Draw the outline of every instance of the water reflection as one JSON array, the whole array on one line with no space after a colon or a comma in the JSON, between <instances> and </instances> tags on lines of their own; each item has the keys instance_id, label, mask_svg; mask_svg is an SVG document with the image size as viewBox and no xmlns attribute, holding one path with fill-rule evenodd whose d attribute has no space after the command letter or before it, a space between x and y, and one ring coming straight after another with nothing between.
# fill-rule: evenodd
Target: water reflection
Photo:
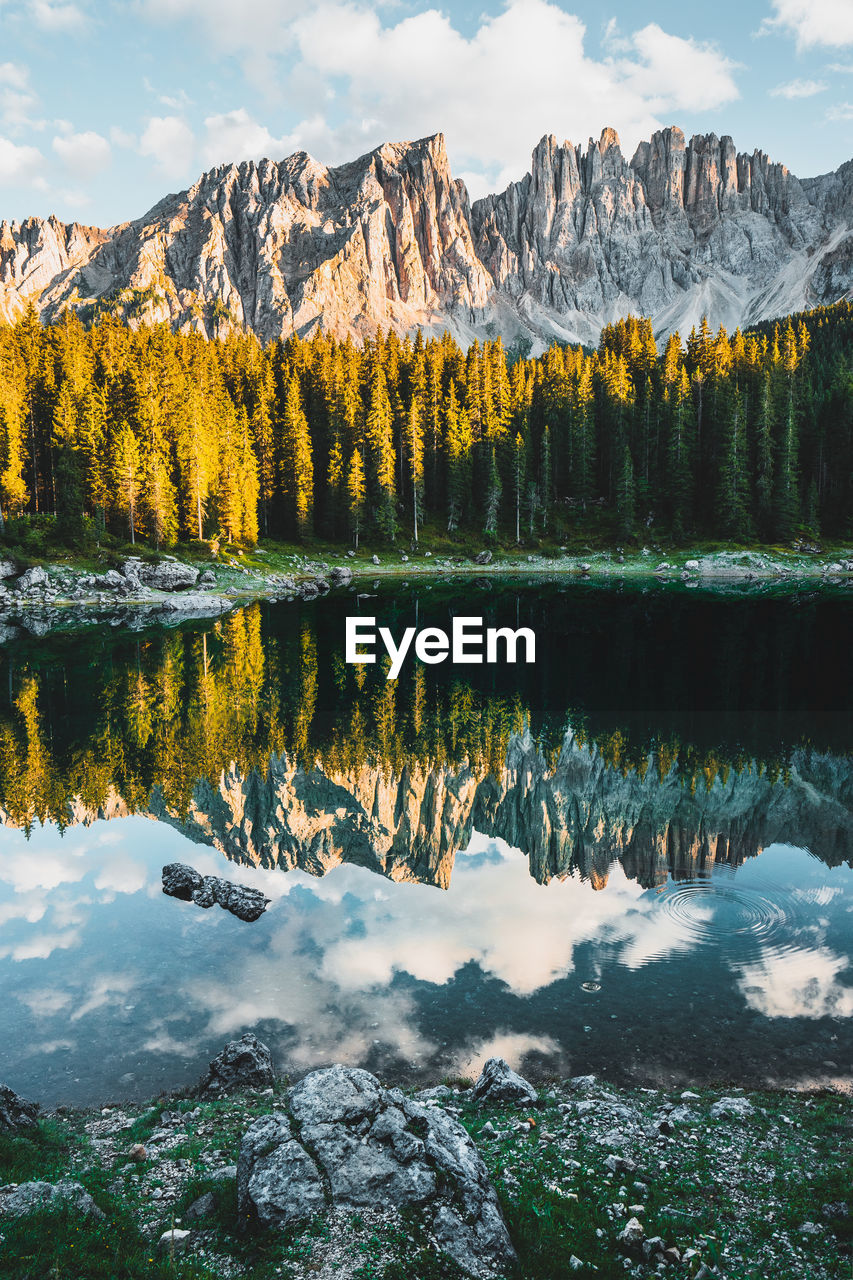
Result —
<instances>
[{"instance_id":1,"label":"water reflection","mask_svg":"<svg viewBox=\"0 0 853 1280\"><path fill-rule=\"evenodd\" d=\"M848 601L732 600L547 590L492 590L483 602L489 625L532 624L544 642L539 666L510 672L413 667L394 685L380 669L348 668L341 661L343 619L353 600L246 610L216 623L164 632L93 634L12 645L0 660L0 837L0 1078L45 1101L94 1101L189 1082L226 1038L251 1026L271 1042L281 1068L296 1071L337 1059L425 1079L473 1068L492 1050L531 1070L594 1071L635 1080L821 1081L843 1075L850 1060L853 977L850 966L853 764L849 756L853 684L840 634L852 634ZM161 895L160 870L170 860L261 888L274 905L253 925ZM471 602L436 588L432 595L380 590L370 610L396 629L417 606L420 625L439 624Z\"/></svg>"},{"instance_id":2,"label":"water reflection","mask_svg":"<svg viewBox=\"0 0 853 1280\"><path fill-rule=\"evenodd\" d=\"M335 1060L363 1063L390 1075L424 1079L469 1070L494 1050L533 1070L590 1071L647 1082L712 1079L807 1081L836 1079L849 1061L852 984L849 963L852 879L847 868L829 869L804 851L775 845L743 868L720 870L692 896L683 881L645 890L616 863L603 894L577 873L540 886L529 875L522 855L502 843L478 835L459 859L447 894L419 884L394 885L357 866L341 867L323 879L224 863L212 850L190 850L179 833L160 828L155 846L147 820L132 818L65 834L50 828L11 837L2 861L0 973L5 993L0 1075L46 1101L94 1101L130 1094L141 1096L194 1078L222 1041L252 1026L269 1039L281 1068L296 1072ZM200 870L256 885L275 901L255 925L161 895L159 871L164 858L189 855ZM693 896L700 905L688 912L673 905ZM772 913L772 938L760 925ZM791 898L792 878L806 897Z\"/></svg>"}]
</instances>

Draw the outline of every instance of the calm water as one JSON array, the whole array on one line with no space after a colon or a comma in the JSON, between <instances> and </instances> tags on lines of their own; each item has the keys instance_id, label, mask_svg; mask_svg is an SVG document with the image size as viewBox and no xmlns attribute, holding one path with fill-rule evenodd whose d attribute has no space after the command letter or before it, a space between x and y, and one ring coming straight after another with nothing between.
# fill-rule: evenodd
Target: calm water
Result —
<instances>
[{"instance_id":1,"label":"calm water","mask_svg":"<svg viewBox=\"0 0 853 1280\"><path fill-rule=\"evenodd\" d=\"M853 598L807 593L780 596L534 583L486 584L370 587L311 603L256 606L213 624L137 632L118 627L9 644L0 662L0 1079L46 1103L107 1101L191 1082L225 1040L251 1027L272 1045L280 1069L296 1072L338 1059L362 1064L399 1079L473 1073L492 1051L535 1073L597 1071L621 1080L815 1083L850 1079L853 1002L853 760ZM399 681L343 663L344 617L359 610L400 633L407 624L450 626L452 614L483 614L487 625L529 625L538 633L537 665L501 668L407 665ZM264 890L272 905L254 925L161 895L161 866L175 860Z\"/></svg>"}]
</instances>

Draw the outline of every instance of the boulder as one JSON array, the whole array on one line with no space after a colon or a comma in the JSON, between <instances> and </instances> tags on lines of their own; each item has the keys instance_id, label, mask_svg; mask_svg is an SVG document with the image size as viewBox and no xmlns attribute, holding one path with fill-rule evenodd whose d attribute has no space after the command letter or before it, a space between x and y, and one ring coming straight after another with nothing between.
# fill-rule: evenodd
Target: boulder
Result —
<instances>
[{"instance_id":1,"label":"boulder","mask_svg":"<svg viewBox=\"0 0 853 1280\"><path fill-rule=\"evenodd\" d=\"M213 1192L206 1192L196 1199L187 1209L184 1216L186 1221L195 1222L209 1216L215 1211L216 1205L216 1200Z\"/></svg>"},{"instance_id":2,"label":"boulder","mask_svg":"<svg viewBox=\"0 0 853 1280\"><path fill-rule=\"evenodd\" d=\"M156 565L148 564L140 564L139 573L140 580L147 586L156 590L167 591L176 591L194 586L198 578L198 570L191 566L177 561L165 560Z\"/></svg>"},{"instance_id":3,"label":"boulder","mask_svg":"<svg viewBox=\"0 0 853 1280\"><path fill-rule=\"evenodd\" d=\"M16 585L18 592L27 592L45 587L49 581L48 575L44 568L40 566L35 566L24 572L17 580Z\"/></svg>"},{"instance_id":4,"label":"boulder","mask_svg":"<svg viewBox=\"0 0 853 1280\"><path fill-rule=\"evenodd\" d=\"M381 564L378 555L374 554L371 558L372 564L377 565Z\"/></svg>"},{"instance_id":5,"label":"boulder","mask_svg":"<svg viewBox=\"0 0 853 1280\"><path fill-rule=\"evenodd\" d=\"M474 559L474 563L480 565L487 565L492 562L493 556L491 550L485 549L476 555Z\"/></svg>"},{"instance_id":6,"label":"boulder","mask_svg":"<svg viewBox=\"0 0 853 1280\"><path fill-rule=\"evenodd\" d=\"M228 1043L217 1057L212 1060L196 1091L203 1096L218 1097L240 1088L265 1088L273 1085L274 1078L270 1049L257 1039L253 1033L247 1032L240 1039Z\"/></svg>"},{"instance_id":7,"label":"boulder","mask_svg":"<svg viewBox=\"0 0 853 1280\"><path fill-rule=\"evenodd\" d=\"M277 1112L254 1121L242 1139L237 1176L238 1211L242 1219L255 1220L266 1227L282 1229L303 1221L329 1205L351 1210L381 1206L420 1209L436 1244L469 1276L485 1277L506 1271L516 1259L493 1187L475 1145L462 1125L440 1108L424 1106L395 1089L385 1089L375 1077L364 1070L338 1065L310 1073L289 1093L287 1114Z\"/></svg>"},{"instance_id":8,"label":"boulder","mask_svg":"<svg viewBox=\"0 0 853 1280\"><path fill-rule=\"evenodd\" d=\"M636 1217L631 1217L625 1227L617 1236L617 1240L624 1250L632 1252L641 1249L645 1233L642 1225Z\"/></svg>"},{"instance_id":9,"label":"boulder","mask_svg":"<svg viewBox=\"0 0 853 1280\"><path fill-rule=\"evenodd\" d=\"M175 863L164 867L162 873L162 887L165 894L187 901L191 901L206 909L216 904L247 923L258 919L270 902L260 890L235 884L219 877L203 876L193 868L185 864Z\"/></svg>"},{"instance_id":10,"label":"boulder","mask_svg":"<svg viewBox=\"0 0 853 1280\"><path fill-rule=\"evenodd\" d=\"M57 1185L39 1181L27 1182L0 1191L0 1215L14 1217L21 1216L44 1209L54 1210L69 1207L81 1215L103 1220L105 1215L82 1185L70 1179L63 1179Z\"/></svg>"},{"instance_id":11,"label":"boulder","mask_svg":"<svg viewBox=\"0 0 853 1280\"><path fill-rule=\"evenodd\" d=\"M747 1098L739 1096L726 1096L721 1098L710 1107L710 1115L715 1118L721 1118L725 1117L742 1119L755 1114L755 1108Z\"/></svg>"},{"instance_id":12,"label":"boulder","mask_svg":"<svg viewBox=\"0 0 853 1280\"><path fill-rule=\"evenodd\" d=\"M198 580L198 585L203 586L211 586L216 584L216 577L212 570L208 569L202 572Z\"/></svg>"},{"instance_id":13,"label":"boulder","mask_svg":"<svg viewBox=\"0 0 853 1280\"><path fill-rule=\"evenodd\" d=\"M334 566L329 573L329 580L332 586L342 586L347 585L351 582L353 577L352 570L347 566Z\"/></svg>"},{"instance_id":14,"label":"boulder","mask_svg":"<svg viewBox=\"0 0 853 1280\"><path fill-rule=\"evenodd\" d=\"M15 1134L25 1133L34 1129L36 1124L40 1109L37 1104L23 1098L8 1086L0 1085L0 1132Z\"/></svg>"},{"instance_id":15,"label":"boulder","mask_svg":"<svg viewBox=\"0 0 853 1280\"><path fill-rule=\"evenodd\" d=\"M479 1102L519 1104L530 1106L538 1102L536 1089L526 1080L510 1068L507 1062L501 1058L493 1057L486 1061L473 1090L473 1097Z\"/></svg>"},{"instance_id":16,"label":"boulder","mask_svg":"<svg viewBox=\"0 0 853 1280\"><path fill-rule=\"evenodd\" d=\"M14 576L17 572L17 567L13 561L0 558L0 579L3 579Z\"/></svg>"},{"instance_id":17,"label":"boulder","mask_svg":"<svg viewBox=\"0 0 853 1280\"><path fill-rule=\"evenodd\" d=\"M163 1232L158 1241L158 1250L162 1253L170 1254L185 1250L191 1233L188 1229L172 1228Z\"/></svg>"}]
</instances>

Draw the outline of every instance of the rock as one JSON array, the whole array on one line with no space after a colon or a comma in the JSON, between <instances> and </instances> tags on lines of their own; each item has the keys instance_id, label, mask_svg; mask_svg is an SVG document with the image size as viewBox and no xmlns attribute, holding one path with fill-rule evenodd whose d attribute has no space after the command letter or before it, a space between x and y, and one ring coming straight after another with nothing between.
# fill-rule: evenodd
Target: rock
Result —
<instances>
[{"instance_id":1,"label":"rock","mask_svg":"<svg viewBox=\"0 0 853 1280\"><path fill-rule=\"evenodd\" d=\"M299 584L297 590L302 599L307 600L312 600L318 598L321 593L317 580L310 579Z\"/></svg>"},{"instance_id":2,"label":"rock","mask_svg":"<svg viewBox=\"0 0 853 1280\"><path fill-rule=\"evenodd\" d=\"M144 1162L147 1158L147 1152L145 1146L139 1142L131 1146L128 1152L128 1157L135 1162Z\"/></svg>"},{"instance_id":3,"label":"rock","mask_svg":"<svg viewBox=\"0 0 853 1280\"><path fill-rule=\"evenodd\" d=\"M8 1086L0 1085L0 1132L18 1135L35 1129L40 1110L38 1104L24 1099Z\"/></svg>"},{"instance_id":4,"label":"rock","mask_svg":"<svg viewBox=\"0 0 853 1280\"><path fill-rule=\"evenodd\" d=\"M738 1096L727 1096L721 1098L710 1107L710 1115L714 1118L728 1117L735 1118L745 1118L755 1113L755 1108L747 1098Z\"/></svg>"},{"instance_id":5,"label":"rock","mask_svg":"<svg viewBox=\"0 0 853 1280\"><path fill-rule=\"evenodd\" d=\"M823 1217L829 1220L841 1220L849 1216L849 1206L848 1202L832 1202L821 1205L821 1213Z\"/></svg>"},{"instance_id":6,"label":"rock","mask_svg":"<svg viewBox=\"0 0 853 1280\"><path fill-rule=\"evenodd\" d=\"M591 564L585 562L580 564L580 571L584 574L589 574L591 571Z\"/></svg>"},{"instance_id":7,"label":"rock","mask_svg":"<svg viewBox=\"0 0 853 1280\"><path fill-rule=\"evenodd\" d=\"M213 571L209 569L202 572L198 580L198 586L212 586L216 584L216 577Z\"/></svg>"},{"instance_id":8,"label":"rock","mask_svg":"<svg viewBox=\"0 0 853 1280\"><path fill-rule=\"evenodd\" d=\"M695 559L692 559L685 562L685 569L689 571L694 572L698 571L700 567L699 561Z\"/></svg>"},{"instance_id":9,"label":"rock","mask_svg":"<svg viewBox=\"0 0 853 1280\"><path fill-rule=\"evenodd\" d=\"M212 1060L197 1089L198 1095L216 1097L243 1088L262 1089L275 1084L270 1049L248 1031L240 1039L228 1043L217 1057Z\"/></svg>"},{"instance_id":10,"label":"rock","mask_svg":"<svg viewBox=\"0 0 853 1280\"><path fill-rule=\"evenodd\" d=\"M184 1251L188 1242L191 1232L185 1229L173 1228L166 1231L159 1237L157 1249L162 1253L170 1254Z\"/></svg>"},{"instance_id":11,"label":"rock","mask_svg":"<svg viewBox=\"0 0 853 1280\"><path fill-rule=\"evenodd\" d=\"M329 573L329 580L332 586L342 586L347 585L352 581L353 575L352 570L347 566L334 566Z\"/></svg>"},{"instance_id":12,"label":"rock","mask_svg":"<svg viewBox=\"0 0 853 1280\"><path fill-rule=\"evenodd\" d=\"M535 1105L538 1101L537 1092L531 1084L509 1067L505 1060L494 1057L487 1060L474 1087L472 1097L479 1102L504 1103Z\"/></svg>"},{"instance_id":13,"label":"rock","mask_svg":"<svg viewBox=\"0 0 853 1280\"><path fill-rule=\"evenodd\" d=\"M474 559L474 563L480 565L487 565L492 563L493 557L491 550L485 549L476 555Z\"/></svg>"},{"instance_id":14,"label":"rock","mask_svg":"<svg viewBox=\"0 0 853 1280\"><path fill-rule=\"evenodd\" d=\"M49 581L48 575L42 566L34 566L26 571L17 579L16 588L20 593L27 593L46 586Z\"/></svg>"},{"instance_id":15,"label":"rock","mask_svg":"<svg viewBox=\"0 0 853 1280\"><path fill-rule=\"evenodd\" d=\"M216 1200L213 1192L207 1192L199 1197L189 1206L184 1215L186 1220L192 1222L198 1221L214 1213L216 1206Z\"/></svg>"},{"instance_id":16,"label":"rock","mask_svg":"<svg viewBox=\"0 0 853 1280\"><path fill-rule=\"evenodd\" d=\"M200 888L203 882L203 876L193 868L185 864L173 863L162 867L162 885L163 893L186 901L191 901L194 892Z\"/></svg>"},{"instance_id":17,"label":"rock","mask_svg":"<svg viewBox=\"0 0 853 1280\"><path fill-rule=\"evenodd\" d=\"M378 555L374 554L371 559L374 565L380 565L380 560Z\"/></svg>"},{"instance_id":18,"label":"rock","mask_svg":"<svg viewBox=\"0 0 853 1280\"><path fill-rule=\"evenodd\" d=\"M624 1250L632 1252L641 1249L645 1233L643 1226L636 1217L631 1217L625 1227L617 1236L617 1241Z\"/></svg>"},{"instance_id":19,"label":"rock","mask_svg":"<svg viewBox=\"0 0 853 1280\"><path fill-rule=\"evenodd\" d=\"M139 578L142 583L155 590L171 592L195 586L199 575L198 570L191 566L174 560L164 560L156 565L140 563Z\"/></svg>"},{"instance_id":20,"label":"rock","mask_svg":"<svg viewBox=\"0 0 853 1280\"><path fill-rule=\"evenodd\" d=\"M56 1209L69 1207L82 1216L88 1216L104 1221L105 1215L82 1185L70 1179L64 1179L55 1184L39 1181L26 1182L12 1188L0 1190L0 1216L18 1217L43 1209Z\"/></svg>"},{"instance_id":21,"label":"rock","mask_svg":"<svg viewBox=\"0 0 853 1280\"><path fill-rule=\"evenodd\" d=\"M0 579L12 577L17 573L17 567L13 560L0 558Z\"/></svg>"},{"instance_id":22,"label":"rock","mask_svg":"<svg viewBox=\"0 0 853 1280\"><path fill-rule=\"evenodd\" d=\"M662 572L670 569L670 563L663 560L657 567L656 572Z\"/></svg>"},{"instance_id":23,"label":"rock","mask_svg":"<svg viewBox=\"0 0 853 1280\"><path fill-rule=\"evenodd\" d=\"M163 868L162 877L163 893L187 901L191 901L206 909L216 904L244 921L253 922L262 915L270 901L257 889L239 885L218 877L208 876L202 877L195 869L184 864L174 863Z\"/></svg>"},{"instance_id":24,"label":"rock","mask_svg":"<svg viewBox=\"0 0 853 1280\"><path fill-rule=\"evenodd\" d=\"M208 1175L210 1179L218 1182L235 1180L237 1175L237 1165L227 1165L214 1170Z\"/></svg>"},{"instance_id":25,"label":"rock","mask_svg":"<svg viewBox=\"0 0 853 1280\"><path fill-rule=\"evenodd\" d=\"M516 1260L492 1184L474 1144L460 1123L440 1108L424 1106L395 1089L387 1090L365 1070L338 1065L310 1073L289 1093L289 1115L277 1112L254 1121L241 1141L237 1180L238 1212L242 1219L254 1218L267 1228L284 1228L303 1221L330 1204L348 1209L371 1207L416 1208L423 1214L433 1239L469 1276L486 1277L505 1270Z\"/></svg>"}]
</instances>

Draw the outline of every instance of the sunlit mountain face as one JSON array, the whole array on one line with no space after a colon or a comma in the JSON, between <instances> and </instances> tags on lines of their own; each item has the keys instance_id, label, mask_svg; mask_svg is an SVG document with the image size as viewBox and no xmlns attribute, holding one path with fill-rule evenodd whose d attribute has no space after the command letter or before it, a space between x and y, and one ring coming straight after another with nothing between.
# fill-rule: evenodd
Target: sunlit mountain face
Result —
<instances>
[{"instance_id":1,"label":"sunlit mountain face","mask_svg":"<svg viewBox=\"0 0 853 1280\"><path fill-rule=\"evenodd\" d=\"M295 1072L338 1059L421 1080L470 1071L492 1050L539 1073L595 1070L621 1079L819 1082L842 1077L850 1060L853 815L853 680L841 636L853 634L853 601L814 593L714 595L677 588L562 587L538 582L389 584L313 602L253 606L215 622L164 630L100 629L15 642L0 657L0 969L5 992L0 1077L48 1102L142 1095L191 1080L222 1040L251 1027L271 1042L280 1067ZM344 619L358 613L399 634L407 625L451 627L454 615L482 615L486 626L531 626L538 638L533 666L405 665L398 680L387 680L388 662L356 667L344 661ZM160 869L172 861L262 889L272 904L257 923L162 896Z\"/></svg>"}]
</instances>

